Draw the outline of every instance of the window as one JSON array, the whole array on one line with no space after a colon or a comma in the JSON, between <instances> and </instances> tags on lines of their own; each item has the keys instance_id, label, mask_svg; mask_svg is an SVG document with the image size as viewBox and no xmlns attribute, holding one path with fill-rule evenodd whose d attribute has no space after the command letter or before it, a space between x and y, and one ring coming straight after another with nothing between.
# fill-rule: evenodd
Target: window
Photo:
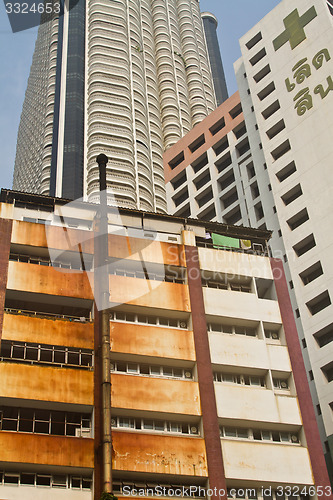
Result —
<instances>
[{"instance_id":1,"label":"window","mask_svg":"<svg viewBox=\"0 0 333 500\"><path fill-rule=\"evenodd\" d=\"M276 100L263 111L262 110L262 115L264 118L266 120L271 117L274 113L280 109L280 105L278 100Z\"/></svg>"},{"instance_id":2,"label":"window","mask_svg":"<svg viewBox=\"0 0 333 500\"><path fill-rule=\"evenodd\" d=\"M255 173L254 165L252 161L251 163L249 163L246 167L248 176L248 180L252 179L256 174Z\"/></svg>"},{"instance_id":3,"label":"window","mask_svg":"<svg viewBox=\"0 0 333 500\"><path fill-rule=\"evenodd\" d=\"M282 390L289 390L289 388L288 379L284 378L284 379L277 378L273 378L273 385L275 389Z\"/></svg>"},{"instance_id":4,"label":"window","mask_svg":"<svg viewBox=\"0 0 333 500\"><path fill-rule=\"evenodd\" d=\"M209 201L213 198L213 192L211 187L210 187L202 193L201 192L200 196L196 197L196 201L200 209L202 207Z\"/></svg>"},{"instance_id":5,"label":"window","mask_svg":"<svg viewBox=\"0 0 333 500\"><path fill-rule=\"evenodd\" d=\"M287 153L291 148L289 141L290 140L286 140L274 150L271 153L272 156L275 161L277 160Z\"/></svg>"},{"instance_id":6,"label":"window","mask_svg":"<svg viewBox=\"0 0 333 500\"><path fill-rule=\"evenodd\" d=\"M18 484L23 486L27 485L36 487L41 486L64 488L71 488L89 490L92 488L92 477L73 476L59 475L60 474L52 475L40 474L33 472L14 472L0 471L0 484Z\"/></svg>"},{"instance_id":7,"label":"window","mask_svg":"<svg viewBox=\"0 0 333 500\"><path fill-rule=\"evenodd\" d=\"M299 257L301 256L316 246L315 240L313 234L311 234L305 238L295 245L294 244L293 248L297 256Z\"/></svg>"},{"instance_id":8,"label":"window","mask_svg":"<svg viewBox=\"0 0 333 500\"><path fill-rule=\"evenodd\" d=\"M239 157L246 153L246 152L250 150L250 146L249 142L247 138L244 138L240 143L236 145L236 151L237 157Z\"/></svg>"},{"instance_id":9,"label":"window","mask_svg":"<svg viewBox=\"0 0 333 500\"><path fill-rule=\"evenodd\" d=\"M305 208L292 217L288 220L287 219L287 223L292 231L296 229L308 220L309 220L309 216L306 208Z\"/></svg>"},{"instance_id":10,"label":"window","mask_svg":"<svg viewBox=\"0 0 333 500\"><path fill-rule=\"evenodd\" d=\"M205 142L205 138L203 133L201 136L197 138L194 142L189 145L188 147L193 154L197 149L199 149Z\"/></svg>"},{"instance_id":11,"label":"window","mask_svg":"<svg viewBox=\"0 0 333 500\"><path fill-rule=\"evenodd\" d=\"M202 175L193 181L196 188L198 190L206 184L211 180L211 178L209 170Z\"/></svg>"},{"instance_id":12,"label":"window","mask_svg":"<svg viewBox=\"0 0 333 500\"><path fill-rule=\"evenodd\" d=\"M209 128L210 131L213 136L215 135L221 130L225 127L225 120L223 116L221 119L216 122L213 126Z\"/></svg>"},{"instance_id":13,"label":"window","mask_svg":"<svg viewBox=\"0 0 333 500\"><path fill-rule=\"evenodd\" d=\"M93 365L93 351L89 349L49 345L16 341L2 340L0 350L0 356L1 360L12 360L16 362L34 364L49 364L72 368L91 368Z\"/></svg>"},{"instance_id":14,"label":"window","mask_svg":"<svg viewBox=\"0 0 333 500\"><path fill-rule=\"evenodd\" d=\"M183 162L185 158L184 156L184 152L182 151L175 157L171 160L170 159L169 165L172 170L174 169Z\"/></svg>"},{"instance_id":15,"label":"window","mask_svg":"<svg viewBox=\"0 0 333 500\"><path fill-rule=\"evenodd\" d=\"M250 375L239 375L228 373L214 372L213 375L214 381L218 382L222 382L234 384L261 387L266 387L265 381L264 377Z\"/></svg>"},{"instance_id":16,"label":"window","mask_svg":"<svg viewBox=\"0 0 333 500\"><path fill-rule=\"evenodd\" d=\"M241 102L234 107L234 108L229 111L229 113L232 119L236 119L235 118L242 113L242 109Z\"/></svg>"},{"instance_id":17,"label":"window","mask_svg":"<svg viewBox=\"0 0 333 500\"><path fill-rule=\"evenodd\" d=\"M247 326L235 326L218 323L208 323L207 328L209 332L214 332L225 333L231 335L243 335L253 337L257 337L257 330L255 327Z\"/></svg>"},{"instance_id":18,"label":"window","mask_svg":"<svg viewBox=\"0 0 333 500\"><path fill-rule=\"evenodd\" d=\"M158 316L153 316L141 315L119 311L115 311L110 314L110 318L115 321L124 322L155 325L157 326L182 329L187 329L188 325L186 320L182 319L171 318Z\"/></svg>"},{"instance_id":19,"label":"window","mask_svg":"<svg viewBox=\"0 0 333 500\"><path fill-rule=\"evenodd\" d=\"M328 292L326 289L326 291L320 294L319 295L308 302L306 304L312 316L313 315L314 315L331 305L331 300Z\"/></svg>"},{"instance_id":20,"label":"window","mask_svg":"<svg viewBox=\"0 0 333 500\"><path fill-rule=\"evenodd\" d=\"M225 136L215 144L212 147L214 151L216 156L218 156L219 155L229 147L228 137L226 136ZM208 160L207 161L208 163Z\"/></svg>"},{"instance_id":21,"label":"window","mask_svg":"<svg viewBox=\"0 0 333 500\"><path fill-rule=\"evenodd\" d=\"M264 47L263 49L262 49L250 59L249 60L250 64L253 66L259 62L260 60L266 56L266 51Z\"/></svg>"},{"instance_id":22,"label":"window","mask_svg":"<svg viewBox=\"0 0 333 500\"><path fill-rule=\"evenodd\" d=\"M237 201L238 201L238 197L237 188L235 187L220 199L221 203L222 209L223 210L227 208Z\"/></svg>"},{"instance_id":23,"label":"window","mask_svg":"<svg viewBox=\"0 0 333 500\"><path fill-rule=\"evenodd\" d=\"M259 189L256 181L255 183L254 183L250 185L251 195L253 200L257 198L260 194Z\"/></svg>"},{"instance_id":24,"label":"window","mask_svg":"<svg viewBox=\"0 0 333 500\"><path fill-rule=\"evenodd\" d=\"M257 74L253 76L253 80L254 79L256 83L258 83L265 77L269 74L271 70L269 65L268 63L265 67L260 70Z\"/></svg>"},{"instance_id":25,"label":"window","mask_svg":"<svg viewBox=\"0 0 333 500\"><path fill-rule=\"evenodd\" d=\"M331 362L329 363L323 367L321 369L327 380L327 382L331 382L333 379L333 362Z\"/></svg>"},{"instance_id":26,"label":"window","mask_svg":"<svg viewBox=\"0 0 333 500\"><path fill-rule=\"evenodd\" d=\"M202 155L196 160L192 163L192 167L195 174L196 173L206 166L208 164L208 160L207 153L205 153Z\"/></svg>"},{"instance_id":27,"label":"window","mask_svg":"<svg viewBox=\"0 0 333 500\"><path fill-rule=\"evenodd\" d=\"M300 277L304 285L306 285L310 283L316 279L320 276L323 275L323 270L320 261L319 261L314 264L304 271L300 273Z\"/></svg>"},{"instance_id":28,"label":"window","mask_svg":"<svg viewBox=\"0 0 333 500\"><path fill-rule=\"evenodd\" d=\"M219 173L226 169L227 168L232 164L232 161L230 153L229 152L226 154L221 158L217 161L216 160L215 165Z\"/></svg>"},{"instance_id":29,"label":"window","mask_svg":"<svg viewBox=\"0 0 333 500\"><path fill-rule=\"evenodd\" d=\"M307 346L305 338L303 338L302 341L302 346L304 349L308 347Z\"/></svg>"},{"instance_id":30,"label":"window","mask_svg":"<svg viewBox=\"0 0 333 500\"><path fill-rule=\"evenodd\" d=\"M260 202L254 206L254 208L256 219L257 221L261 220L264 216L264 213L261 202Z\"/></svg>"},{"instance_id":31,"label":"window","mask_svg":"<svg viewBox=\"0 0 333 500\"><path fill-rule=\"evenodd\" d=\"M221 190L222 191L228 187L235 182L235 177L233 171L227 173L226 174L218 179L218 183Z\"/></svg>"},{"instance_id":32,"label":"window","mask_svg":"<svg viewBox=\"0 0 333 500\"><path fill-rule=\"evenodd\" d=\"M233 132L234 134L236 139L238 139L243 135L246 133L246 129L245 122L241 122L234 130L233 128Z\"/></svg>"},{"instance_id":33,"label":"window","mask_svg":"<svg viewBox=\"0 0 333 500\"><path fill-rule=\"evenodd\" d=\"M273 126L266 132L266 133L268 137L270 140L272 139L282 131L285 127L285 123L283 119L282 119Z\"/></svg>"},{"instance_id":34,"label":"window","mask_svg":"<svg viewBox=\"0 0 333 500\"><path fill-rule=\"evenodd\" d=\"M167 432L171 433L193 435L199 435L199 427L197 423L176 422L170 421L134 418L128 418L124 417L112 416L111 422L112 428L123 428L127 430L156 432L163 433Z\"/></svg>"},{"instance_id":35,"label":"window","mask_svg":"<svg viewBox=\"0 0 333 500\"><path fill-rule=\"evenodd\" d=\"M223 426L225 427L220 427L220 433L221 437L229 438L246 439L266 441L270 441L282 443L288 443L299 444L299 438L297 434L293 432L283 432L271 430L252 429L244 428L239 428L229 427Z\"/></svg>"},{"instance_id":36,"label":"window","mask_svg":"<svg viewBox=\"0 0 333 500\"><path fill-rule=\"evenodd\" d=\"M314 334L314 337L318 344L320 348L323 347L333 341L333 323L331 323L331 324L323 328Z\"/></svg>"},{"instance_id":37,"label":"window","mask_svg":"<svg viewBox=\"0 0 333 500\"><path fill-rule=\"evenodd\" d=\"M286 206L287 206L294 201L303 194L302 191L300 184L296 185L298 186L295 186L285 194L282 196L281 197L282 200Z\"/></svg>"},{"instance_id":38,"label":"window","mask_svg":"<svg viewBox=\"0 0 333 500\"><path fill-rule=\"evenodd\" d=\"M0 406L0 430L44 434L78 437L91 437L91 414L35 409L29 408L20 408L5 406Z\"/></svg>"},{"instance_id":39,"label":"window","mask_svg":"<svg viewBox=\"0 0 333 500\"><path fill-rule=\"evenodd\" d=\"M309 372L309 380L311 381L315 380L314 379L313 371L311 369Z\"/></svg>"},{"instance_id":40,"label":"window","mask_svg":"<svg viewBox=\"0 0 333 500\"><path fill-rule=\"evenodd\" d=\"M172 178L171 183L172 185L174 190L178 189L181 185L187 181L187 178L186 171L184 171L173 179Z\"/></svg>"},{"instance_id":41,"label":"window","mask_svg":"<svg viewBox=\"0 0 333 500\"><path fill-rule=\"evenodd\" d=\"M135 363L119 361L111 361L111 372L118 372L136 375L153 376L171 378L193 380L193 375L191 368L167 367L169 366L152 365L141 363Z\"/></svg>"},{"instance_id":42,"label":"window","mask_svg":"<svg viewBox=\"0 0 333 500\"><path fill-rule=\"evenodd\" d=\"M254 37L245 44L248 50L249 50L257 44L261 39L262 41L262 36L261 32L258 32Z\"/></svg>"},{"instance_id":43,"label":"window","mask_svg":"<svg viewBox=\"0 0 333 500\"><path fill-rule=\"evenodd\" d=\"M188 189L186 186L181 192L172 198L176 207L183 203L184 201L188 199L189 196Z\"/></svg>"},{"instance_id":44,"label":"window","mask_svg":"<svg viewBox=\"0 0 333 500\"><path fill-rule=\"evenodd\" d=\"M275 174L280 182L282 182L285 180L296 171L296 166L294 161L292 161L292 162Z\"/></svg>"}]
</instances>

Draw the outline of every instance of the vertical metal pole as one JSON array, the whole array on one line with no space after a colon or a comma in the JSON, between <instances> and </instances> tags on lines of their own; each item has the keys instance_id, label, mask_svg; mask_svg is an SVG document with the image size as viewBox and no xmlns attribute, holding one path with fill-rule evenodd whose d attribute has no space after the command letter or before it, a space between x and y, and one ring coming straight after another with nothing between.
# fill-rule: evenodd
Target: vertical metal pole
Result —
<instances>
[{"instance_id":1,"label":"vertical metal pole","mask_svg":"<svg viewBox=\"0 0 333 500\"><path fill-rule=\"evenodd\" d=\"M109 285L108 262L108 230L107 207L106 178L106 166L108 159L106 155L100 154L96 160L99 166L100 182L100 209L98 215L98 227L97 238L95 238L95 244L96 248L95 253L96 259L94 271L95 298L98 308L99 322L99 346L100 356L98 356L101 366L95 368L100 371L101 391L101 424L102 428L101 437L103 468L102 466L102 491L112 494L112 447L111 424L111 381L110 358L110 334L109 311Z\"/></svg>"}]
</instances>

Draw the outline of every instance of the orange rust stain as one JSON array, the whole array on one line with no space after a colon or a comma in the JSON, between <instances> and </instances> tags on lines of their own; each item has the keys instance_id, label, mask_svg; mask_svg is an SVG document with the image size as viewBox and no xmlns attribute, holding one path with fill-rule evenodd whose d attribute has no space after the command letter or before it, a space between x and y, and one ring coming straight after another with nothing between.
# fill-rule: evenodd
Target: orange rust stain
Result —
<instances>
[{"instance_id":1,"label":"orange rust stain","mask_svg":"<svg viewBox=\"0 0 333 500\"><path fill-rule=\"evenodd\" d=\"M59 249L78 251L78 244L81 243L83 253L94 253L93 237L93 233L81 230L65 228L53 226L37 224L23 221L13 221L12 242L13 243L42 247L47 247ZM89 234L89 239L86 238Z\"/></svg>"},{"instance_id":2,"label":"orange rust stain","mask_svg":"<svg viewBox=\"0 0 333 500\"><path fill-rule=\"evenodd\" d=\"M163 263L167 265L173 265L177 266L182 265L180 258L181 252L181 246L174 244L165 242L149 241L147 245L147 239L121 236L109 235L109 255L117 258L135 260L142 260L146 262Z\"/></svg>"},{"instance_id":3,"label":"orange rust stain","mask_svg":"<svg viewBox=\"0 0 333 500\"><path fill-rule=\"evenodd\" d=\"M4 339L64 346L73 347L77 347L89 349L93 349L93 323L88 323L72 322L64 320L48 319L29 316L16 314L8 314L4 314L3 333L2 338Z\"/></svg>"},{"instance_id":4,"label":"orange rust stain","mask_svg":"<svg viewBox=\"0 0 333 500\"><path fill-rule=\"evenodd\" d=\"M204 440L199 438L173 437L136 433L116 432L113 432L113 447L114 451L113 466L114 470L125 470L138 472L171 474L207 477L207 464Z\"/></svg>"},{"instance_id":5,"label":"orange rust stain","mask_svg":"<svg viewBox=\"0 0 333 500\"><path fill-rule=\"evenodd\" d=\"M176 380L127 375L117 374L111 374L112 390L112 406L116 408L132 409L191 415L201 415L199 396L199 391L197 382L181 380Z\"/></svg>"},{"instance_id":6,"label":"orange rust stain","mask_svg":"<svg viewBox=\"0 0 333 500\"><path fill-rule=\"evenodd\" d=\"M187 285L173 283L152 281L122 276L110 275L109 279L110 289L110 300L114 302L167 309L190 312L189 294Z\"/></svg>"},{"instance_id":7,"label":"orange rust stain","mask_svg":"<svg viewBox=\"0 0 333 500\"><path fill-rule=\"evenodd\" d=\"M42 464L64 466L93 468L94 464L93 456L93 439L65 437L8 432L2 431L0 437L1 461L14 463L16 462L34 464Z\"/></svg>"},{"instance_id":8,"label":"orange rust stain","mask_svg":"<svg viewBox=\"0 0 333 500\"><path fill-rule=\"evenodd\" d=\"M78 370L66 368L61 368L45 367L3 362L0 365L0 396L5 397L40 400L45 401L53 401L77 404L93 405L93 372L86 370Z\"/></svg>"},{"instance_id":9,"label":"orange rust stain","mask_svg":"<svg viewBox=\"0 0 333 500\"><path fill-rule=\"evenodd\" d=\"M157 327L149 325L136 325L125 323L121 323L111 322L110 326L111 342L111 350L114 352L125 353L188 360L195 361L195 355L193 335L193 331Z\"/></svg>"},{"instance_id":10,"label":"orange rust stain","mask_svg":"<svg viewBox=\"0 0 333 500\"><path fill-rule=\"evenodd\" d=\"M7 289L18 290L55 295L83 298L93 300L93 295L87 273L83 272L77 272L70 270L66 270L66 272L60 271L55 268L25 263L9 261L7 287Z\"/></svg>"}]
</instances>

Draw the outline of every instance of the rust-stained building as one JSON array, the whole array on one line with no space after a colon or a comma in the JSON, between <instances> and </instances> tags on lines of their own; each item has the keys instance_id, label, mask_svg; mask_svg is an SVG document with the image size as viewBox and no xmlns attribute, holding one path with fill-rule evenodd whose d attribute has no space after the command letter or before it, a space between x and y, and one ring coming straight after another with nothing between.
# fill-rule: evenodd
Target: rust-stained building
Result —
<instances>
[{"instance_id":1,"label":"rust-stained building","mask_svg":"<svg viewBox=\"0 0 333 500\"><path fill-rule=\"evenodd\" d=\"M270 232L127 209L116 210L109 208L109 262L105 272L109 274L112 405L113 490L118 497L180 496L277 500L292 487L296 496L314 492L314 486L329 487L321 446L281 261L267 257L266 245ZM93 487L99 465L96 421L94 410L97 389L94 385L94 296L93 291L94 221L96 206L89 204L67 204L66 200L2 190L0 200L0 451L0 498L6 500L29 499L99 499Z\"/></svg>"}]
</instances>

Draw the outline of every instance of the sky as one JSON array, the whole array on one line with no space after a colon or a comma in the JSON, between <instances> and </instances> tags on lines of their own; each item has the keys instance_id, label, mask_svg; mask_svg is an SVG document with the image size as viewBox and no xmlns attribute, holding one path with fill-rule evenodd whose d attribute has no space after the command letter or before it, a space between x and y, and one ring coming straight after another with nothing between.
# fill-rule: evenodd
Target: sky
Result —
<instances>
[{"instance_id":1,"label":"sky","mask_svg":"<svg viewBox=\"0 0 333 500\"><path fill-rule=\"evenodd\" d=\"M6 13L4 3L0 2L0 9L0 147L0 187L11 188L16 148L16 141L21 111L29 73L37 32L37 27L13 34ZM210 11L218 18L218 35L229 95L233 94L237 89L233 68L233 63L241 56L238 40L280 2L280 0L200 0L201 11Z\"/></svg>"}]
</instances>

